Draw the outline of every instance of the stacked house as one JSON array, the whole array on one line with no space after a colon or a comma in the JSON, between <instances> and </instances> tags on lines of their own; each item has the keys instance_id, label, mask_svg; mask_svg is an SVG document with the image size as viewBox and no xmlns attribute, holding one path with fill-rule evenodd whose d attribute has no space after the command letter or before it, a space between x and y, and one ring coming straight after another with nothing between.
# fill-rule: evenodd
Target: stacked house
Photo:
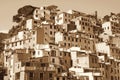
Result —
<instances>
[{"instance_id":1,"label":"stacked house","mask_svg":"<svg viewBox=\"0 0 120 80\"><path fill-rule=\"evenodd\" d=\"M112 15L109 17L109 21L107 21L101 22L103 21L97 18L97 14L93 15L88 14L73 10L70 10L66 12L57 13L58 10L56 5L50 5L52 6L48 6L40 7L41 8L35 7L27 6L31 12L29 14L25 14L20 11L25 9L21 9L17 12L21 12L23 14L19 17L20 21L16 23L18 24L13 26L9 32L9 39L8 37L5 41L4 60L4 66L6 69L6 75L4 75L4 80L109 80L119 80L120 78L120 60L119 47L120 49L119 40L120 42L119 33L120 16L119 18L118 15ZM115 18L114 20L111 18ZM116 27L114 28L110 28L112 27ZM113 25L114 22L114 26Z\"/></svg>"}]
</instances>

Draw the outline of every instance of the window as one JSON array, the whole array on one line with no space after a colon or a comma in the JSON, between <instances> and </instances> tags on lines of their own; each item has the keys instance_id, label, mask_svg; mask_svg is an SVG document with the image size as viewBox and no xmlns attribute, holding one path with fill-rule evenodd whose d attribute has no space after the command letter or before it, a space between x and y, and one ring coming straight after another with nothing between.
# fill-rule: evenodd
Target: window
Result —
<instances>
[{"instance_id":1,"label":"window","mask_svg":"<svg viewBox=\"0 0 120 80\"><path fill-rule=\"evenodd\" d=\"M33 77L33 72L30 72L29 75L29 77Z\"/></svg>"},{"instance_id":2,"label":"window","mask_svg":"<svg viewBox=\"0 0 120 80\"><path fill-rule=\"evenodd\" d=\"M97 63L97 59L95 57L95 63Z\"/></svg>"},{"instance_id":3,"label":"window","mask_svg":"<svg viewBox=\"0 0 120 80\"><path fill-rule=\"evenodd\" d=\"M30 66L30 62L26 62L26 66Z\"/></svg>"},{"instance_id":4,"label":"window","mask_svg":"<svg viewBox=\"0 0 120 80\"><path fill-rule=\"evenodd\" d=\"M51 54L51 56L56 56L56 52L54 51L52 51Z\"/></svg>"},{"instance_id":5,"label":"window","mask_svg":"<svg viewBox=\"0 0 120 80\"><path fill-rule=\"evenodd\" d=\"M87 23L85 23L85 26L87 26Z\"/></svg>"},{"instance_id":6,"label":"window","mask_svg":"<svg viewBox=\"0 0 120 80\"><path fill-rule=\"evenodd\" d=\"M84 22L82 22L82 25L84 25Z\"/></svg>"},{"instance_id":7,"label":"window","mask_svg":"<svg viewBox=\"0 0 120 80\"><path fill-rule=\"evenodd\" d=\"M70 19L67 20L70 22Z\"/></svg>"},{"instance_id":8,"label":"window","mask_svg":"<svg viewBox=\"0 0 120 80\"><path fill-rule=\"evenodd\" d=\"M59 77L56 79L59 80Z\"/></svg>"},{"instance_id":9,"label":"window","mask_svg":"<svg viewBox=\"0 0 120 80\"><path fill-rule=\"evenodd\" d=\"M37 17L38 17L38 15L34 15Z\"/></svg>"},{"instance_id":10,"label":"window","mask_svg":"<svg viewBox=\"0 0 120 80\"><path fill-rule=\"evenodd\" d=\"M83 28L84 29L85 29L84 25Z\"/></svg>"},{"instance_id":11,"label":"window","mask_svg":"<svg viewBox=\"0 0 120 80\"><path fill-rule=\"evenodd\" d=\"M60 29L57 30L60 31Z\"/></svg>"},{"instance_id":12,"label":"window","mask_svg":"<svg viewBox=\"0 0 120 80\"><path fill-rule=\"evenodd\" d=\"M74 41L74 38L72 38L72 41Z\"/></svg>"},{"instance_id":13,"label":"window","mask_svg":"<svg viewBox=\"0 0 120 80\"><path fill-rule=\"evenodd\" d=\"M113 70L111 67L111 72L112 74Z\"/></svg>"},{"instance_id":14,"label":"window","mask_svg":"<svg viewBox=\"0 0 120 80\"><path fill-rule=\"evenodd\" d=\"M35 55L35 51L33 51L33 55Z\"/></svg>"},{"instance_id":15,"label":"window","mask_svg":"<svg viewBox=\"0 0 120 80\"><path fill-rule=\"evenodd\" d=\"M38 55L40 55L40 52L38 50Z\"/></svg>"},{"instance_id":16,"label":"window","mask_svg":"<svg viewBox=\"0 0 120 80\"><path fill-rule=\"evenodd\" d=\"M75 47L79 46L77 45L76 43Z\"/></svg>"},{"instance_id":17,"label":"window","mask_svg":"<svg viewBox=\"0 0 120 80\"><path fill-rule=\"evenodd\" d=\"M63 80L65 80L65 77L63 77Z\"/></svg>"},{"instance_id":18,"label":"window","mask_svg":"<svg viewBox=\"0 0 120 80\"><path fill-rule=\"evenodd\" d=\"M56 29L56 26L54 26L54 29Z\"/></svg>"},{"instance_id":19,"label":"window","mask_svg":"<svg viewBox=\"0 0 120 80\"><path fill-rule=\"evenodd\" d=\"M67 55L70 56L70 53Z\"/></svg>"},{"instance_id":20,"label":"window","mask_svg":"<svg viewBox=\"0 0 120 80\"><path fill-rule=\"evenodd\" d=\"M17 42L16 41L15 46L17 46Z\"/></svg>"},{"instance_id":21,"label":"window","mask_svg":"<svg viewBox=\"0 0 120 80\"><path fill-rule=\"evenodd\" d=\"M66 46L66 43L64 43L64 46Z\"/></svg>"},{"instance_id":22,"label":"window","mask_svg":"<svg viewBox=\"0 0 120 80\"><path fill-rule=\"evenodd\" d=\"M52 34L52 31L50 31L50 34Z\"/></svg>"},{"instance_id":23,"label":"window","mask_svg":"<svg viewBox=\"0 0 120 80\"><path fill-rule=\"evenodd\" d=\"M42 59L40 59L40 62L42 62Z\"/></svg>"},{"instance_id":24,"label":"window","mask_svg":"<svg viewBox=\"0 0 120 80\"><path fill-rule=\"evenodd\" d=\"M85 46L85 49L87 49L87 46Z\"/></svg>"},{"instance_id":25,"label":"window","mask_svg":"<svg viewBox=\"0 0 120 80\"><path fill-rule=\"evenodd\" d=\"M36 13L38 13L38 10L36 10Z\"/></svg>"},{"instance_id":26,"label":"window","mask_svg":"<svg viewBox=\"0 0 120 80\"><path fill-rule=\"evenodd\" d=\"M81 39L78 40L81 42Z\"/></svg>"},{"instance_id":27,"label":"window","mask_svg":"<svg viewBox=\"0 0 120 80\"><path fill-rule=\"evenodd\" d=\"M60 73L60 68L56 69L58 70L58 73Z\"/></svg>"},{"instance_id":28,"label":"window","mask_svg":"<svg viewBox=\"0 0 120 80\"><path fill-rule=\"evenodd\" d=\"M6 46L9 46L9 44L6 44Z\"/></svg>"},{"instance_id":29,"label":"window","mask_svg":"<svg viewBox=\"0 0 120 80\"><path fill-rule=\"evenodd\" d=\"M64 53L64 56L66 56L66 53Z\"/></svg>"},{"instance_id":30,"label":"window","mask_svg":"<svg viewBox=\"0 0 120 80\"><path fill-rule=\"evenodd\" d=\"M52 73L49 73L49 78L52 78L53 74L52 76Z\"/></svg>"},{"instance_id":31,"label":"window","mask_svg":"<svg viewBox=\"0 0 120 80\"><path fill-rule=\"evenodd\" d=\"M45 63L41 63L41 67L45 67Z\"/></svg>"},{"instance_id":32,"label":"window","mask_svg":"<svg viewBox=\"0 0 120 80\"><path fill-rule=\"evenodd\" d=\"M76 42L78 42L78 38L76 38Z\"/></svg>"},{"instance_id":33,"label":"window","mask_svg":"<svg viewBox=\"0 0 120 80\"><path fill-rule=\"evenodd\" d=\"M22 41L20 41L20 46L22 43Z\"/></svg>"},{"instance_id":34,"label":"window","mask_svg":"<svg viewBox=\"0 0 120 80\"><path fill-rule=\"evenodd\" d=\"M60 56L62 56L62 52L60 52Z\"/></svg>"},{"instance_id":35,"label":"window","mask_svg":"<svg viewBox=\"0 0 120 80\"><path fill-rule=\"evenodd\" d=\"M114 80L113 76L111 76L111 80Z\"/></svg>"},{"instance_id":36,"label":"window","mask_svg":"<svg viewBox=\"0 0 120 80\"><path fill-rule=\"evenodd\" d=\"M81 24L81 21L78 22Z\"/></svg>"},{"instance_id":37,"label":"window","mask_svg":"<svg viewBox=\"0 0 120 80\"><path fill-rule=\"evenodd\" d=\"M96 76L95 79L96 80L98 80Z\"/></svg>"},{"instance_id":38,"label":"window","mask_svg":"<svg viewBox=\"0 0 120 80\"><path fill-rule=\"evenodd\" d=\"M35 34L35 31L33 31L33 34Z\"/></svg>"},{"instance_id":39,"label":"window","mask_svg":"<svg viewBox=\"0 0 120 80\"><path fill-rule=\"evenodd\" d=\"M87 48L90 50L90 47Z\"/></svg>"},{"instance_id":40,"label":"window","mask_svg":"<svg viewBox=\"0 0 120 80\"><path fill-rule=\"evenodd\" d=\"M49 47L52 48L52 46Z\"/></svg>"},{"instance_id":41,"label":"window","mask_svg":"<svg viewBox=\"0 0 120 80\"><path fill-rule=\"evenodd\" d=\"M33 48L35 45L36 44L33 44Z\"/></svg>"},{"instance_id":42,"label":"window","mask_svg":"<svg viewBox=\"0 0 120 80\"><path fill-rule=\"evenodd\" d=\"M92 63L94 63L94 58L92 58Z\"/></svg>"},{"instance_id":43,"label":"window","mask_svg":"<svg viewBox=\"0 0 120 80\"><path fill-rule=\"evenodd\" d=\"M70 43L68 43L69 48L70 47Z\"/></svg>"},{"instance_id":44,"label":"window","mask_svg":"<svg viewBox=\"0 0 120 80\"><path fill-rule=\"evenodd\" d=\"M84 18L81 18L81 20L84 20Z\"/></svg>"},{"instance_id":45,"label":"window","mask_svg":"<svg viewBox=\"0 0 120 80\"><path fill-rule=\"evenodd\" d=\"M37 24L37 21L34 21L35 24Z\"/></svg>"},{"instance_id":46,"label":"window","mask_svg":"<svg viewBox=\"0 0 120 80\"><path fill-rule=\"evenodd\" d=\"M6 63L8 58L6 55Z\"/></svg>"},{"instance_id":47,"label":"window","mask_svg":"<svg viewBox=\"0 0 120 80\"><path fill-rule=\"evenodd\" d=\"M66 37L64 37L64 40L66 40Z\"/></svg>"},{"instance_id":48,"label":"window","mask_svg":"<svg viewBox=\"0 0 120 80\"><path fill-rule=\"evenodd\" d=\"M50 25L50 29L52 29L52 25Z\"/></svg>"},{"instance_id":49,"label":"window","mask_svg":"<svg viewBox=\"0 0 120 80\"><path fill-rule=\"evenodd\" d=\"M104 27L104 31L106 28L107 27Z\"/></svg>"},{"instance_id":50,"label":"window","mask_svg":"<svg viewBox=\"0 0 120 80\"><path fill-rule=\"evenodd\" d=\"M67 16L67 14L64 15Z\"/></svg>"},{"instance_id":51,"label":"window","mask_svg":"<svg viewBox=\"0 0 120 80\"><path fill-rule=\"evenodd\" d=\"M77 63L79 63L79 59L77 59Z\"/></svg>"},{"instance_id":52,"label":"window","mask_svg":"<svg viewBox=\"0 0 120 80\"><path fill-rule=\"evenodd\" d=\"M65 22L67 22L67 19L65 19Z\"/></svg>"},{"instance_id":53,"label":"window","mask_svg":"<svg viewBox=\"0 0 120 80\"><path fill-rule=\"evenodd\" d=\"M52 62L55 63L55 59L53 57Z\"/></svg>"},{"instance_id":54,"label":"window","mask_svg":"<svg viewBox=\"0 0 120 80\"><path fill-rule=\"evenodd\" d=\"M92 38L92 35L90 35L90 38Z\"/></svg>"},{"instance_id":55,"label":"window","mask_svg":"<svg viewBox=\"0 0 120 80\"><path fill-rule=\"evenodd\" d=\"M19 65L18 63L18 67L19 69Z\"/></svg>"},{"instance_id":56,"label":"window","mask_svg":"<svg viewBox=\"0 0 120 80\"><path fill-rule=\"evenodd\" d=\"M70 40L70 37L68 37L68 40Z\"/></svg>"},{"instance_id":57,"label":"window","mask_svg":"<svg viewBox=\"0 0 120 80\"><path fill-rule=\"evenodd\" d=\"M90 28L88 28L88 31L90 31Z\"/></svg>"},{"instance_id":58,"label":"window","mask_svg":"<svg viewBox=\"0 0 120 80\"><path fill-rule=\"evenodd\" d=\"M43 73L40 73L40 80L43 80Z\"/></svg>"}]
</instances>

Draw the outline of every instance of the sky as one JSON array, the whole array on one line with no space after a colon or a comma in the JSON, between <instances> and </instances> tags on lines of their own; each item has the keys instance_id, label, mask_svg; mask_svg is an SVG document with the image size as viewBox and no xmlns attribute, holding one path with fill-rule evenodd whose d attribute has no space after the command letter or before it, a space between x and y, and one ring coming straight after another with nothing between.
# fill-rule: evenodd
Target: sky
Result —
<instances>
[{"instance_id":1,"label":"sky","mask_svg":"<svg viewBox=\"0 0 120 80\"><path fill-rule=\"evenodd\" d=\"M26 5L30 5L38 7L50 5L57 5L60 10L62 11L66 11L70 9L72 9L82 12L92 14L94 14L95 11L98 11L98 15L99 17L103 17L104 15L108 15L111 13L109 12L119 13L120 11L120 0L0 0L0 32L8 32L8 31L12 26L13 25L12 18L16 13L17 15L17 10L22 7Z\"/></svg>"}]
</instances>

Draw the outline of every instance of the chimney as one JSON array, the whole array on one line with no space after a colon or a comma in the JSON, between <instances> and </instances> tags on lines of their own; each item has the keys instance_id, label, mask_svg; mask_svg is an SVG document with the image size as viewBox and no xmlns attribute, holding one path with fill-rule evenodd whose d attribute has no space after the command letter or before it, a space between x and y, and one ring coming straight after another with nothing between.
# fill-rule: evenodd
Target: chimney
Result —
<instances>
[{"instance_id":1,"label":"chimney","mask_svg":"<svg viewBox=\"0 0 120 80\"><path fill-rule=\"evenodd\" d=\"M98 17L97 12L97 11L95 11L95 17L97 21L97 15Z\"/></svg>"}]
</instances>

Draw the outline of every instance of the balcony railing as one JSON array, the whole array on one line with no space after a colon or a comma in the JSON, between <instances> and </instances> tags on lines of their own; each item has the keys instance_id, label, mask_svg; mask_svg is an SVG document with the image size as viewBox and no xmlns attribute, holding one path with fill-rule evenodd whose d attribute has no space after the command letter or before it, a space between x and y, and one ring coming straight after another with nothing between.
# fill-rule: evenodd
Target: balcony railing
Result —
<instances>
[{"instance_id":1,"label":"balcony railing","mask_svg":"<svg viewBox=\"0 0 120 80\"><path fill-rule=\"evenodd\" d=\"M40 67L39 70L42 71L55 71L55 68L53 67Z\"/></svg>"},{"instance_id":2,"label":"balcony railing","mask_svg":"<svg viewBox=\"0 0 120 80\"><path fill-rule=\"evenodd\" d=\"M27 71L36 70L36 67L30 66L31 67L25 66L20 68L22 69L20 70Z\"/></svg>"},{"instance_id":3,"label":"balcony railing","mask_svg":"<svg viewBox=\"0 0 120 80\"><path fill-rule=\"evenodd\" d=\"M98 72L96 72L94 73L93 71L93 75L96 76L102 76L102 74Z\"/></svg>"},{"instance_id":4,"label":"balcony railing","mask_svg":"<svg viewBox=\"0 0 120 80\"><path fill-rule=\"evenodd\" d=\"M38 68L31 66L33 67L29 66L31 67L26 66L28 67L25 66L20 68L22 69L20 70L25 71L32 71L36 70L45 71L55 71L55 68L53 67L36 67Z\"/></svg>"}]
</instances>

